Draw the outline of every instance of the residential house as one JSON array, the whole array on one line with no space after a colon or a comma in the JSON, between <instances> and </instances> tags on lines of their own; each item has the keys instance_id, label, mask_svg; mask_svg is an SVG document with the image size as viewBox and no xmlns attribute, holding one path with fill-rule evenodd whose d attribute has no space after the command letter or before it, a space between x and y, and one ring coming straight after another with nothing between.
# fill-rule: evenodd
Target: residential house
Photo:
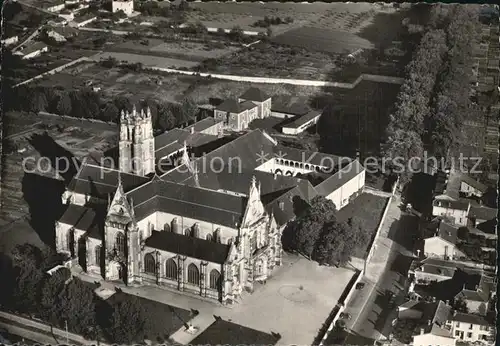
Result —
<instances>
[{"instance_id":1,"label":"residential house","mask_svg":"<svg viewBox=\"0 0 500 346\"><path fill-rule=\"evenodd\" d=\"M76 27L83 27L88 24L96 20L97 18L97 16L92 14L87 14L89 15L78 16L80 17L74 17L73 21L70 24L71 26Z\"/></svg>"},{"instance_id":2,"label":"residential house","mask_svg":"<svg viewBox=\"0 0 500 346\"><path fill-rule=\"evenodd\" d=\"M59 43L66 42L68 38L70 38L74 37L78 35L78 30L77 30L72 27L68 26L63 26L65 27L59 26L61 27L56 27L48 28L46 31L47 37L54 40Z\"/></svg>"},{"instance_id":3,"label":"residential house","mask_svg":"<svg viewBox=\"0 0 500 346\"><path fill-rule=\"evenodd\" d=\"M414 277L417 284L427 285L433 282L438 282L445 281L449 280L453 278L457 269L458 269L456 263L439 259L433 258L426 258L422 260L414 260L411 265L408 273L410 277Z\"/></svg>"},{"instance_id":4,"label":"residential house","mask_svg":"<svg viewBox=\"0 0 500 346\"><path fill-rule=\"evenodd\" d=\"M439 196L434 199L433 203L432 216L445 216L453 220L456 225L465 226L467 225L468 216L470 208L470 202L463 200L454 200L448 197Z\"/></svg>"},{"instance_id":5,"label":"residential house","mask_svg":"<svg viewBox=\"0 0 500 346\"><path fill-rule=\"evenodd\" d=\"M271 109L271 116L283 119L293 118L302 116L306 114L311 110L308 104L308 99L305 97L287 96L281 96L273 97Z\"/></svg>"},{"instance_id":6,"label":"residential house","mask_svg":"<svg viewBox=\"0 0 500 346\"><path fill-rule=\"evenodd\" d=\"M22 57L22 59L31 59L40 55L44 52L48 52L48 47L45 43L41 42L34 42L30 43L27 46L21 50L15 52L14 54L23 56Z\"/></svg>"},{"instance_id":7,"label":"residential house","mask_svg":"<svg viewBox=\"0 0 500 346\"><path fill-rule=\"evenodd\" d=\"M452 346L456 345L456 340L452 335L450 327L446 323L452 308L441 300L437 302L429 303L424 308L420 319L421 325L419 334L413 336L413 346Z\"/></svg>"},{"instance_id":8,"label":"residential house","mask_svg":"<svg viewBox=\"0 0 500 346\"><path fill-rule=\"evenodd\" d=\"M257 105L258 109L258 118L263 119L269 117L271 114L271 97L267 95L259 89L255 87L251 87L243 94L239 97L238 102L243 103L241 102L246 102L250 101Z\"/></svg>"},{"instance_id":9,"label":"residential house","mask_svg":"<svg viewBox=\"0 0 500 346\"><path fill-rule=\"evenodd\" d=\"M127 16L133 15L132 14L134 10L134 1L130 0L112 0L112 12L115 13L119 11L123 11Z\"/></svg>"},{"instance_id":10,"label":"residential house","mask_svg":"<svg viewBox=\"0 0 500 346\"><path fill-rule=\"evenodd\" d=\"M7 46L14 44L18 42L18 36L16 35L1 40L1 44Z\"/></svg>"},{"instance_id":11,"label":"residential house","mask_svg":"<svg viewBox=\"0 0 500 346\"><path fill-rule=\"evenodd\" d=\"M235 99L227 99L222 104L218 105L214 111L214 118L217 120L223 120L224 126L234 131L242 131L247 129L251 121L259 118L258 113L258 106L250 101L239 102Z\"/></svg>"},{"instance_id":12,"label":"residential house","mask_svg":"<svg viewBox=\"0 0 500 346\"><path fill-rule=\"evenodd\" d=\"M64 1L59 1L57 2L56 2L47 6L45 9L46 11L55 13L60 11L64 9L65 8L65 4Z\"/></svg>"},{"instance_id":13,"label":"residential house","mask_svg":"<svg viewBox=\"0 0 500 346\"><path fill-rule=\"evenodd\" d=\"M458 257L464 257L463 253L458 250L456 246L458 239L457 232L458 234L458 228L442 220L437 220L438 224L433 236L424 239L424 247L423 252L426 257L440 258L445 260Z\"/></svg>"},{"instance_id":14,"label":"residential house","mask_svg":"<svg viewBox=\"0 0 500 346\"><path fill-rule=\"evenodd\" d=\"M493 221L497 218L498 210L496 209L483 206L471 206L468 214L468 218L470 222L470 227L476 227L481 229L481 225L487 222Z\"/></svg>"},{"instance_id":15,"label":"residential house","mask_svg":"<svg viewBox=\"0 0 500 346\"><path fill-rule=\"evenodd\" d=\"M494 335L495 333L495 325L493 321L491 321L483 316L475 314L465 313L454 311L449 317L447 323L450 327L454 338L463 342L474 343L478 342L482 344L486 344L493 345L495 341Z\"/></svg>"},{"instance_id":16,"label":"residential house","mask_svg":"<svg viewBox=\"0 0 500 346\"><path fill-rule=\"evenodd\" d=\"M475 274L469 274L464 280L462 288L459 293L455 294L454 300L460 299L466 301L469 312L485 316L488 312L490 300L494 293L494 286L493 279L485 275Z\"/></svg>"}]
</instances>

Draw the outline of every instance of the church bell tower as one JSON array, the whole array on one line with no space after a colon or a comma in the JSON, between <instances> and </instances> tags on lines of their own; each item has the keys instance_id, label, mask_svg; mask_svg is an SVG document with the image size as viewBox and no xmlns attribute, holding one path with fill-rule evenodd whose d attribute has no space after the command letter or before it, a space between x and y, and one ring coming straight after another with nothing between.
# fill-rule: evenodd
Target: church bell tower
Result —
<instances>
[{"instance_id":1,"label":"church bell tower","mask_svg":"<svg viewBox=\"0 0 500 346\"><path fill-rule=\"evenodd\" d=\"M132 173L138 175L144 176L149 174L155 172L154 140L151 111L148 107L145 113L143 109L137 113L135 105L131 113L123 110L120 115L120 128L119 151L119 171L126 173Z\"/></svg>"}]
</instances>

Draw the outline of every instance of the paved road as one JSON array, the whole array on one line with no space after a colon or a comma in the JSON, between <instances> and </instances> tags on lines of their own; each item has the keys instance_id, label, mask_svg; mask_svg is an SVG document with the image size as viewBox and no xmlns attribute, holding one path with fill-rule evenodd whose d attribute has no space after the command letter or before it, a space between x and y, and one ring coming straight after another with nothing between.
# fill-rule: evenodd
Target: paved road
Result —
<instances>
[{"instance_id":1,"label":"paved road","mask_svg":"<svg viewBox=\"0 0 500 346\"><path fill-rule=\"evenodd\" d=\"M373 271L364 281L366 285L352 300L346 310L353 318L347 325L350 332L344 342L345 345L373 345L374 340L384 340L389 336L392 327L391 322L397 315L395 308L404 298L404 288L406 275L410 262L411 250L413 241L412 234L416 233L418 226L418 218L412 215L396 211L400 201L397 196L391 205L385 232L376 246L373 263L368 265L367 272ZM389 305L389 290L397 295L395 299L396 304L392 309ZM377 268L377 264L383 268Z\"/></svg>"}]
</instances>

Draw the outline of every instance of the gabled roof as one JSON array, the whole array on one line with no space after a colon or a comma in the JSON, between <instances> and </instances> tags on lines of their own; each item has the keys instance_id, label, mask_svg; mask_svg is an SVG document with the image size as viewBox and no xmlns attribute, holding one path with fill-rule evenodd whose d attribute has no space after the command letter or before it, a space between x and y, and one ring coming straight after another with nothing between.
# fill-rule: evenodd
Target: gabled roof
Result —
<instances>
[{"instance_id":1,"label":"gabled roof","mask_svg":"<svg viewBox=\"0 0 500 346\"><path fill-rule=\"evenodd\" d=\"M135 216L140 220L156 211L164 211L172 214L196 219L233 228L237 227L241 220L245 211L247 201L245 197L230 195L211 190L175 183L168 181L157 181L143 185L126 195L133 200Z\"/></svg>"},{"instance_id":2,"label":"gabled roof","mask_svg":"<svg viewBox=\"0 0 500 346\"><path fill-rule=\"evenodd\" d=\"M206 118L201 120L183 129L186 131L190 132L192 128L195 132L201 132L219 123L223 122L222 118L217 120L212 117L208 117Z\"/></svg>"},{"instance_id":3,"label":"gabled roof","mask_svg":"<svg viewBox=\"0 0 500 346\"><path fill-rule=\"evenodd\" d=\"M21 52L23 55L27 55L31 53L35 52L44 48L48 47L45 43L41 42L33 42L35 43L28 44L25 48L21 50Z\"/></svg>"},{"instance_id":4,"label":"gabled roof","mask_svg":"<svg viewBox=\"0 0 500 346\"><path fill-rule=\"evenodd\" d=\"M347 182L359 174L364 171L364 167L360 164L358 160L354 160L343 168L327 179L315 187L316 191L323 196L327 196L338 189L342 186Z\"/></svg>"},{"instance_id":5,"label":"gabled roof","mask_svg":"<svg viewBox=\"0 0 500 346\"><path fill-rule=\"evenodd\" d=\"M240 99L246 100L250 101L263 102L271 98L267 95L261 90L260 89L255 87L250 87L245 93L240 96Z\"/></svg>"},{"instance_id":6,"label":"gabled roof","mask_svg":"<svg viewBox=\"0 0 500 346\"><path fill-rule=\"evenodd\" d=\"M219 264L223 264L226 260L228 255L230 246L199 238L187 236L182 234L177 234L170 231L153 231L151 236L145 240L145 245L152 248L166 251L189 257L190 257Z\"/></svg>"},{"instance_id":7,"label":"gabled roof","mask_svg":"<svg viewBox=\"0 0 500 346\"><path fill-rule=\"evenodd\" d=\"M443 239L453 244L457 244L458 235L457 237L458 230L459 229L450 224L441 220L437 233L438 236Z\"/></svg>"},{"instance_id":8,"label":"gabled roof","mask_svg":"<svg viewBox=\"0 0 500 346\"><path fill-rule=\"evenodd\" d=\"M85 231L89 237L96 239L102 240L102 229L99 223L99 216L93 209L86 207L73 204L70 204L65 211L58 221L58 222L69 225L78 230Z\"/></svg>"},{"instance_id":9,"label":"gabled roof","mask_svg":"<svg viewBox=\"0 0 500 346\"><path fill-rule=\"evenodd\" d=\"M493 220L497 217L498 211L497 209L481 206L473 206L471 205L468 216L471 218L474 218L478 220Z\"/></svg>"},{"instance_id":10,"label":"gabled roof","mask_svg":"<svg viewBox=\"0 0 500 346\"><path fill-rule=\"evenodd\" d=\"M250 101L247 101L240 103L235 99L227 99L221 104L216 107L216 110L222 111L226 112L239 114L248 109L251 109L256 107L257 106Z\"/></svg>"},{"instance_id":11,"label":"gabled roof","mask_svg":"<svg viewBox=\"0 0 500 346\"><path fill-rule=\"evenodd\" d=\"M464 313L460 312L456 312L456 313L450 315L449 320L455 322L461 322L469 324L482 325L493 326L494 322L489 320L485 317L477 314Z\"/></svg>"},{"instance_id":12,"label":"gabled roof","mask_svg":"<svg viewBox=\"0 0 500 346\"><path fill-rule=\"evenodd\" d=\"M322 112L320 111L312 110L307 113L306 114L297 116L293 121L285 125L283 125L283 128L289 128L296 129L310 121L321 116Z\"/></svg>"},{"instance_id":13,"label":"gabled roof","mask_svg":"<svg viewBox=\"0 0 500 346\"><path fill-rule=\"evenodd\" d=\"M436 198L433 202L433 206L435 207L439 207L451 209L467 211L469 207L470 203L466 201L459 200L457 201L453 200L449 200L438 198Z\"/></svg>"}]
</instances>

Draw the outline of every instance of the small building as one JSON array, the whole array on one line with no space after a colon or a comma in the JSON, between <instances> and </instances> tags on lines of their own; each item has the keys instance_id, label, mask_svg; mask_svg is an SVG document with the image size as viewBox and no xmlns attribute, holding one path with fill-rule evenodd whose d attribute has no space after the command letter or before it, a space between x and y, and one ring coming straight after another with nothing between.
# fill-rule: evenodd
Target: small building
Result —
<instances>
[{"instance_id":1,"label":"small building","mask_svg":"<svg viewBox=\"0 0 500 346\"><path fill-rule=\"evenodd\" d=\"M56 13L64 9L65 8L65 4L64 1L61 1L47 6L45 9L45 10L49 12Z\"/></svg>"},{"instance_id":2,"label":"small building","mask_svg":"<svg viewBox=\"0 0 500 346\"><path fill-rule=\"evenodd\" d=\"M457 232L458 234L458 228L442 220L437 220L438 225L433 236L424 239L424 247L423 251L425 256L428 257L438 258L446 260L464 256L464 254L458 250L456 246L458 239ZM433 230L434 225L430 226Z\"/></svg>"},{"instance_id":3,"label":"small building","mask_svg":"<svg viewBox=\"0 0 500 346\"><path fill-rule=\"evenodd\" d=\"M468 217L472 226L473 227L477 227L482 224L489 221L495 220L497 217L498 210L496 209L483 206L471 206L469 212Z\"/></svg>"},{"instance_id":4,"label":"small building","mask_svg":"<svg viewBox=\"0 0 500 346\"><path fill-rule=\"evenodd\" d=\"M312 110L306 114L301 116L296 117L292 122L288 123L282 127L282 132L285 134L296 135L301 133L312 126L316 125L322 113L320 111Z\"/></svg>"},{"instance_id":5,"label":"small building","mask_svg":"<svg viewBox=\"0 0 500 346\"><path fill-rule=\"evenodd\" d=\"M8 46L14 44L18 42L18 36L16 35L17 36L12 36L1 40L1 44L5 46Z\"/></svg>"},{"instance_id":6,"label":"small building","mask_svg":"<svg viewBox=\"0 0 500 346\"><path fill-rule=\"evenodd\" d=\"M495 340L494 335L495 325L493 321L491 321L483 316L475 314L465 313L454 311L450 316L447 322L450 325L452 333L455 339L470 343L481 342L481 343L493 345Z\"/></svg>"},{"instance_id":7,"label":"small building","mask_svg":"<svg viewBox=\"0 0 500 346\"><path fill-rule=\"evenodd\" d=\"M128 16L132 15L132 14L134 10L134 3L132 0L128 0L122 1L112 0L112 12L115 13L121 11L122 11Z\"/></svg>"},{"instance_id":8,"label":"small building","mask_svg":"<svg viewBox=\"0 0 500 346\"><path fill-rule=\"evenodd\" d=\"M273 98L271 109L271 116L283 119L292 118L305 115L312 109L307 105L308 101L307 97L284 96L279 96L275 99Z\"/></svg>"},{"instance_id":9,"label":"small building","mask_svg":"<svg viewBox=\"0 0 500 346\"><path fill-rule=\"evenodd\" d=\"M414 260L412 263L408 274L414 276L417 284L426 285L424 284L429 284L432 282L439 282L452 279L454 276L457 269L457 265L453 262L432 258L426 258L423 260Z\"/></svg>"},{"instance_id":10,"label":"small building","mask_svg":"<svg viewBox=\"0 0 500 346\"><path fill-rule=\"evenodd\" d=\"M419 334L413 336L413 346L436 346L438 345L443 346L452 346L456 345L456 341L452 335L450 326L446 323L451 311L451 307L442 301L430 303L423 307L423 311L420 319L421 325Z\"/></svg>"},{"instance_id":11,"label":"small building","mask_svg":"<svg viewBox=\"0 0 500 346\"><path fill-rule=\"evenodd\" d=\"M214 109L214 117L217 121L222 120L225 127L235 131L242 131L247 129L249 124L255 119L259 118L258 107L257 105L250 101L239 102L235 99L228 99Z\"/></svg>"},{"instance_id":12,"label":"small building","mask_svg":"<svg viewBox=\"0 0 500 346\"><path fill-rule=\"evenodd\" d=\"M467 224L468 216L470 208L470 202L463 200L454 200L450 198L445 198L437 197L433 202L432 216L445 216L450 218L454 220L454 224L462 226L466 226Z\"/></svg>"},{"instance_id":13,"label":"small building","mask_svg":"<svg viewBox=\"0 0 500 346\"><path fill-rule=\"evenodd\" d=\"M23 60L27 59L31 59L40 55L44 52L48 52L48 47L45 43L41 42L36 42L28 45L23 49L14 53L14 54L22 56Z\"/></svg>"},{"instance_id":14,"label":"small building","mask_svg":"<svg viewBox=\"0 0 500 346\"><path fill-rule=\"evenodd\" d=\"M221 119L216 120L216 119L212 117L208 117L201 120L183 129L192 133L200 133L217 136L220 135L223 129L223 120Z\"/></svg>"},{"instance_id":15,"label":"small building","mask_svg":"<svg viewBox=\"0 0 500 346\"><path fill-rule=\"evenodd\" d=\"M251 87L243 94L239 97L238 102L242 103L243 102L247 102L249 101L257 105L258 109L258 118L263 119L269 117L271 113L271 97L267 95L259 89L255 87Z\"/></svg>"},{"instance_id":16,"label":"small building","mask_svg":"<svg viewBox=\"0 0 500 346\"><path fill-rule=\"evenodd\" d=\"M71 26L82 27L96 20L97 18L97 16L88 14L90 15L86 15L74 18L72 23L70 23Z\"/></svg>"},{"instance_id":17,"label":"small building","mask_svg":"<svg viewBox=\"0 0 500 346\"><path fill-rule=\"evenodd\" d=\"M78 31L74 28L67 26L63 27L55 27L51 28L46 31L47 35L47 37L52 39L56 41L57 42L66 42L68 38L70 38L74 37L78 35Z\"/></svg>"}]
</instances>

